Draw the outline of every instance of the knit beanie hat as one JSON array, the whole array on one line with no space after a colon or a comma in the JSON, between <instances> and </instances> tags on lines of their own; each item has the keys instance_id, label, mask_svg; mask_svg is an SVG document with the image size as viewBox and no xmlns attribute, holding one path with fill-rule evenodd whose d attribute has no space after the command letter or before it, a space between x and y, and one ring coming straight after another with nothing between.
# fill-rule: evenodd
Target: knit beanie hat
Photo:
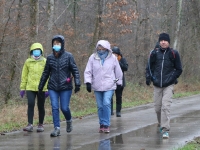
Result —
<instances>
[{"instance_id":1,"label":"knit beanie hat","mask_svg":"<svg viewBox=\"0 0 200 150\"><path fill-rule=\"evenodd\" d=\"M166 33L161 33L159 36L159 42L163 40L165 41L169 41L167 42L170 43L170 38L168 34Z\"/></svg>"},{"instance_id":2,"label":"knit beanie hat","mask_svg":"<svg viewBox=\"0 0 200 150\"><path fill-rule=\"evenodd\" d=\"M116 54L121 55L120 49L117 47L113 47L112 50L112 52Z\"/></svg>"}]
</instances>

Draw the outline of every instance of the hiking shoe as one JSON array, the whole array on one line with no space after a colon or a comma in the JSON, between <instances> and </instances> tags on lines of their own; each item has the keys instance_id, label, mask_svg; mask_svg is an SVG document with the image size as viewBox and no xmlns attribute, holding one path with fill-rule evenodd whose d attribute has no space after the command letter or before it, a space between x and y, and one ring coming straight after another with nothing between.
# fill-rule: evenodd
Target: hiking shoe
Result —
<instances>
[{"instance_id":1,"label":"hiking shoe","mask_svg":"<svg viewBox=\"0 0 200 150\"><path fill-rule=\"evenodd\" d=\"M116 117L121 117L121 113L120 112L116 112Z\"/></svg>"},{"instance_id":2,"label":"hiking shoe","mask_svg":"<svg viewBox=\"0 0 200 150\"><path fill-rule=\"evenodd\" d=\"M110 133L110 131L109 126L104 126L104 133Z\"/></svg>"},{"instance_id":3,"label":"hiking shoe","mask_svg":"<svg viewBox=\"0 0 200 150\"><path fill-rule=\"evenodd\" d=\"M73 129L72 124L72 120L66 122L67 124L66 130L68 133L72 131Z\"/></svg>"},{"instance_id":4,"label":"hiking shoe","mask_svg":"<svg viewBox=\"0 0 200 150\"><path fill-rule=\"evenodd\" d=\"M99 133L103 133L104 131L104 125L100 125L99 132Z\"/></svg>"},{"instance_id":5,"label":"hiking shoe","mask_svg":"<svg viewBox=\"0 0 200 150\"><path fill-rule=\"evenodd\" d=\"M50 135L51 137L55 137L60 136L60 129L59 129L56 127L52 133Z\"/></svg>"},{"instance_id":6,"label":"hiking shoe","mask_svg":"<svg viewBox=\"0 0 200 150\"><path fill-rule=\"evenodd\" d=\"M163 134L163 139L168 139L169 137L169 135L167 131L164 131Z\"/></svg>"},{"instance_id":7,"label":"hiking shoe","mask_svg":"<svg viewBox=\"0 0 200 150\"><path fill-rule=\"evenodd\" d=\"M39 124L37 128L37 132L43 132L44 130L43 124Z\"/></svg>"},{"instance_id":8,"label":"hiking shoe","mask_svg":"<svg viewBox=\"0 0 200 150\"><path fill-rule=\"evenodd\" d=\"M32 124L28 124L24 129L23 127L23 131L32 132L33 132L33 128Z\"/></svg>"}]
</instances>

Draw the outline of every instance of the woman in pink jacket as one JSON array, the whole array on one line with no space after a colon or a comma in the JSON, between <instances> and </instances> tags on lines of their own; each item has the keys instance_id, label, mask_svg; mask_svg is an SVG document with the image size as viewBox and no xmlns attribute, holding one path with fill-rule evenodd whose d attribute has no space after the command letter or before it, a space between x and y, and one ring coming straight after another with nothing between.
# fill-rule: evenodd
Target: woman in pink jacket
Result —
<instances>
[{"instance_id":1,"label":"woman in pink jacket","mask_svg":"<svg viewBox=\"0 0 200 150\"><path fill-rule=\"evenodd\" d=\"M95 94L98 111L99 122L100 126L99 132L109 133L110 131L109 127L110 127L111 102L111 98L113 94L114 90L116 90L116 88L120 89L122 84L122 72L119 63L117 59L112 53L109 42L105 40L101 40L97 42L97 43L95 51L90 57L87 64L84 74L84 83L86 83L87 91L90 92L92 91L90 90L94 90L94 94Z\"/></svg>"}]
</instances>

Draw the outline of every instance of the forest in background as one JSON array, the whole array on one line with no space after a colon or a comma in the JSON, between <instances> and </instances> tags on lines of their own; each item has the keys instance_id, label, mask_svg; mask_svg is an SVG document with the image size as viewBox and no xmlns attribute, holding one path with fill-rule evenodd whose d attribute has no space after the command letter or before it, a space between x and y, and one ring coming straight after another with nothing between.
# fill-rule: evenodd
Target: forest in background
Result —
<instances>
[{"instance_id":1,"label":"forest in background","mask_svg":"<svg viewBox=\"0 0 200 150\"><path fill-rule=\"evenodd\" d=\"M187 82L200 82L200 52L199 48L200 32L200 0L108 0L1 0L0 3L0 106L12 100L19 99L19 87L22 67L25 61L29 56L30 52L29 48L32 43L39 42L43 45L45 57L52 52L51 38L58 33L65 37L65 49L73 54L79 69L83 83L83 74L88 58L93 53L97 41L101 39L108 40L112 46L118 46L129 63L129 69L126 75L128 82L145 86L145 69L149 52L153 49L160 33L165 32L169 33L171 40L170 46L179 51L181 57L183 68L183 73L181 77L182 81Z\"/></svg>"}]
</instances>

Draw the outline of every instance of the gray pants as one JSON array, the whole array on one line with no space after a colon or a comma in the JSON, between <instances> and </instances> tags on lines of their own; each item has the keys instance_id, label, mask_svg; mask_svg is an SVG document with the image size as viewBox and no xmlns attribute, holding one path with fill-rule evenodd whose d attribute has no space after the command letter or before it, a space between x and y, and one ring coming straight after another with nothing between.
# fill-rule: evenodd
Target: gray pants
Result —
<instances>
[{"instance_id":1,"label":"gray pants","mask_svg":"<svg viewBox=\"0 0 200 150\"><path fill-rule=\"evenodd\" d=\"M173 93L174 85L169 85L171 86L161 88L159 87L154 86L154 103L155 109L157 116L158 122L164 131L169 131L170 129L170 105L171 107Z\"/></svg>"}]
</instances>

